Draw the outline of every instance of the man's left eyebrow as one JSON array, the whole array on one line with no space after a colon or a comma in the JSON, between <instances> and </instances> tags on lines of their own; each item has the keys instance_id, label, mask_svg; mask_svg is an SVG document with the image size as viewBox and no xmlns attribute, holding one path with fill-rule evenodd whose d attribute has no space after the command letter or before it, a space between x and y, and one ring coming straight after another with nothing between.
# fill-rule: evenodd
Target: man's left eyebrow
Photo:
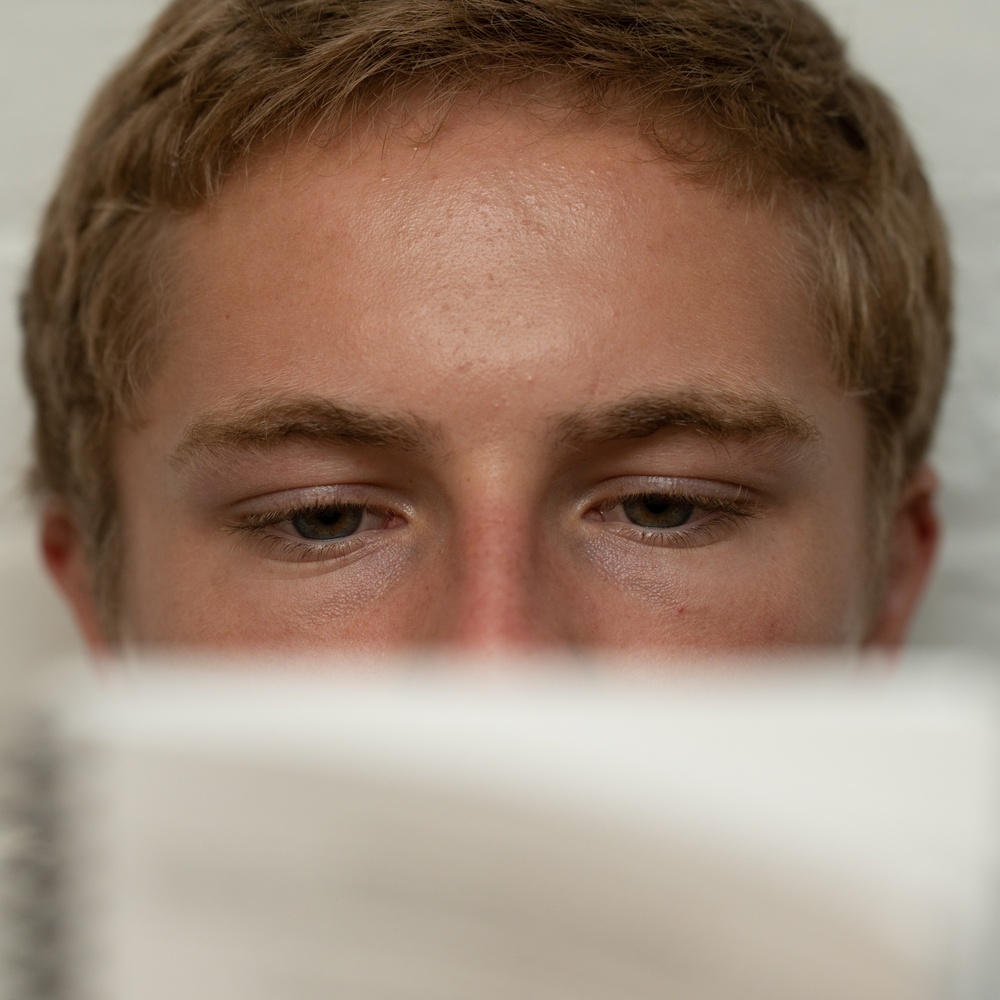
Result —
<instances>
[{"instance_id":1,"label":"man's left eyebrow","mask_svg":"<svg viewBox=\"0 0 1000 1000\"><path fill-rule=\"evenodd\" d=\"M199 454L227 449L272 447L290 439L315 441L323 443L374 447L413 452L424 450L435 436L432 430L413 417L370 412L338 404L326 399L305 396L279 398L251 404L237 404L210 412L200 417L187 428L173 455L173 462L183 465Z\"/></svg>"},{"instance_id":2,"label":"man's left eyebrow","mask_svg":"<svg viewBox=\"0 0 1000 1000\"><path fill-rule=\"evenodd\" d=\"M564 417L557 422L557 437L563 445L572 447L648 437L662 430L686 428L721 441L734 439L753 440L770 439L776 443L799 444L814 440L820 436L815 422L790 400L772 395L744 395L726 391L688 391L668 394L636 397L617 404L585 410Z\"/></svg>"}]
</instances>

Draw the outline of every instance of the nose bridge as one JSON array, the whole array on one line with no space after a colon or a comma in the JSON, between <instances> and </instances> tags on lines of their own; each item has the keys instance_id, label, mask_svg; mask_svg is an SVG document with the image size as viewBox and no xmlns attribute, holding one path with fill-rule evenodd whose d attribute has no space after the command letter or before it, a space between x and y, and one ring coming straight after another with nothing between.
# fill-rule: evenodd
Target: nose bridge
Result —
<instances>
[{"instance_id":1,"label":"nose bridge","mask_svg":"<svg viewBox=\"0 0 1000 1000\"><path fill-rule=\"evenodd\" d=\"M544 646L571 638L560 634L560 625L550 590L550 574L546 573L544 539L537 519L506 506L499 506L460 525L455 535L450 578L452 582L451 606L442 639L446 644L470 650L520 649Z\"/></svg>"}]
</instances>

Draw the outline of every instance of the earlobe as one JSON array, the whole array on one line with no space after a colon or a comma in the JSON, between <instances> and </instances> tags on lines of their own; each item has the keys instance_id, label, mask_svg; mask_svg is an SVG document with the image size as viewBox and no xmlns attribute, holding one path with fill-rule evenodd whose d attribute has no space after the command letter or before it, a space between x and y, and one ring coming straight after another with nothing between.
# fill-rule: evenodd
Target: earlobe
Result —
<instances>
[{"instance_id":1,"label":"earlobe","mask_svg":"<svg viewBox=\"0 0 1000 1000\"><path fill-rule=\"evenodd\" d=\"M66 501L52 500L47 502L42 515L41 544L43 559L50 575L70 605L82 635L89 650L96 655L107 655L110 649L102 624L94 589L92 569L87 558L86 547L76 518Z\"/></svg>"},{"instance_id":2,"label":"earlobe","mask_svg":"<svg viewBox=\"0 0 1000 1000\"><path fill-rule=\"evenodd\" d=\"M923 464L909 479L903 489L888 529L890 534L883 590L876 618L864 645L885 650L898 650L904 643L908 629L928 579L938 547L940 535L940 524L935 505L938 482L937 474L928 466Z\"/></svg>"}]
</instances>

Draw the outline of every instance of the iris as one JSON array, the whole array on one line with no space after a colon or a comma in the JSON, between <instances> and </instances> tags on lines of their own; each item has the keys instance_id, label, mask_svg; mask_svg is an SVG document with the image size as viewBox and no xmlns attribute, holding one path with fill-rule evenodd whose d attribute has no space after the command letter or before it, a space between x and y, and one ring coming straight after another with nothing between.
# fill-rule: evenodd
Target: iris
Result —
<instances>
[{"instance_id":1,"label":"iris","mask_svg":"<svg viewBox=\"0 0 1000 1000\"><path fill-rule=\"evenodd\" d=\"M695 508L693 504L664 494L651 494L628 499L621 504L623 512L630 522L640 527L661 529L679 527L687 523L693 515Z\"/></svg>"},{"instance_id":2,"label":"iris","mask_svg":"<svg viewBox=\"0 0 1000 1000\"><path fill-rule=\"evenodd\" d=\"M343 538L355 534L362 521L365 511L362 506L331 506L303 512L291 520L291 525L298 534L304 538L312 540L330 540Z\"/></svg>"}]
</instances>

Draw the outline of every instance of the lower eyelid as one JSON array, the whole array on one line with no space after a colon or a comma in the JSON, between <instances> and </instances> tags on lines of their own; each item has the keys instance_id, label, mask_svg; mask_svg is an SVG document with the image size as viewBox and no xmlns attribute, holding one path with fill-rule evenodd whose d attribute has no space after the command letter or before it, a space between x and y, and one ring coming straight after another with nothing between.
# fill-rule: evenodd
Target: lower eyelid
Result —
<instances>
[{"instance_id":1,"label":"lower eyelid","mask_svg":"<svg viewBox=\"0 0 1000 1000\"><path fill-rule=\"evenodd\" d=\"M728 528L737 526L741 520L740 515L726 512L716 512L694 521L674 528L647 528L627 522L605 522L613 525L616 533L629 539L653 546L684 548L699 543L713 540L712 535L718 536Z\"/></svg>"},{"instance_id":2,"label":"lower eyelid","mask_svg":"<svg viewBox=\"0 0 1000 1000\"><path fill-rule=\"evenodd\" d=\"M358 549L363 542L356 536L349 536L332 543L311 543L307 540L300 540L267 533L262 531L251 536L250 544L260 555L282 561L304 563L320 562L345 557Z\"/></svg>"}]
</instances>

